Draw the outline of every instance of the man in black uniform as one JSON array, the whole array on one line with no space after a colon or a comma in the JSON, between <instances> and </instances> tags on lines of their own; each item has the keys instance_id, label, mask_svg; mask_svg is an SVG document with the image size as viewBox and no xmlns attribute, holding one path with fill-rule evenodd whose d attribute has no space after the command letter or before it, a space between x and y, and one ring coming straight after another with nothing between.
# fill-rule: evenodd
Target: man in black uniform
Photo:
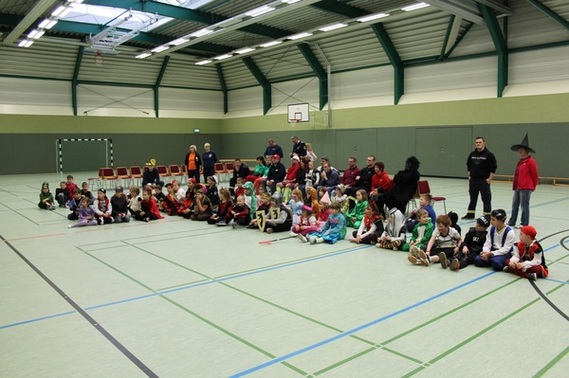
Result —
<instances>
[{"instance_id":1,"label":"man in black uniform","mask_svg":"<svg viewBox=\"0 0 569 378\"><path fill-rule=\"evenodd\" d=\"M497 168L497 163L494 154L485 147L485 141L483 137L477 137L475 140L475 150L470 153L466 162L469 180L469 189L470 201L466 215L461 219L475 219L475 211L479 192L481 196L483 204L483 214L489 216L492 210L491 203L491 194L490 185Z\"/></svg>"},{"instance_id":2,"label":"man in black uniform","mask_svg":"<svg viewBox=\"0 0 569 378\"><path fill-rule=\"evenodd\" d=\"M297 137L299 136L294 136L290 139L292 139L293 147L290 157L292 158L293 155L297 155L300 159L301 158L307 155L306 146L306 144Z\"/></svg>"}]
</instances>

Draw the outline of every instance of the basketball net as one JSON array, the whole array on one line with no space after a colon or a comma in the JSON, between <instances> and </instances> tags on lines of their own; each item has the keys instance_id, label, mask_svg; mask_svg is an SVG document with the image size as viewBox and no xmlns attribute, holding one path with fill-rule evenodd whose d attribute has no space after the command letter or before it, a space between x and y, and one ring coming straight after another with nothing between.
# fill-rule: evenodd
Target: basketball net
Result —
<instances>
[{"instance_id":1,"label":"basketball net","mask_svg":"<svg viewBox=\"0 0 569 378\"><path fill-rule=\"evenodd\" d=\"M102 54L101 50L98 50L95 55L95 61L96 65L101 66L103 64L104 60L104 58Z\"/></svg>"}]
</instances>

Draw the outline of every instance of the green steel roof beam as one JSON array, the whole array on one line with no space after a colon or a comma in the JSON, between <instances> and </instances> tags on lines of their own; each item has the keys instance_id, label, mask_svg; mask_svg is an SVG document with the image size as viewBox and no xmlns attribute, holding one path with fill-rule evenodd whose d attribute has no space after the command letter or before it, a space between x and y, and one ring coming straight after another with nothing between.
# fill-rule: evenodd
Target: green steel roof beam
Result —
<instances>
[{"instance_id":1,"label":"green steel roof beam","mask_svg":"<svg viewBox=\"0 0 569 378\"><path fill-rule=\"evenodd\" d=\"M443 59L448 59L456 47L457 47L474 25L474 23L470 22L469 22L465 28L462 34L459 34L455 42L445 55Z\"/></svg>"},{"instance_id":2,"label":"green steel roof beam","mask_svg":"<svg viewBox=\"0 0 569 378\"><path fill-rule=\"evenodd\" d=\"M308 44L302 43L297 46L298 48L319 79L319 110L322 110L328 101L328 78L326 70L322 67L316 56L310 48Z\"/></svg>"},{"instance_id":3,"label":"green steel roof beam","mask_svg":"<svg viewBox=\"0 0 569 378\"><path fill-rule=\"evenodd\" d=\"M348 18L355 18L365 16L370 14L369 12L361 8L356 7L340 1L334 0L324 0L310 5L319 9L344 16Z\"/></svg>"},{"instance_id":4,"label":"green steel roof beam","mask_svg":"<svg viewBox=\"0 0 569 378\"><path fill-rule=\"evenodd\" d=\"M228 93L226 84L221 64L215 64L219 80L223 95L223 110L224 114L228 114Z\"/></svg>"},{"instance_id":5,"label":"green steel roof beam","mask_svg":"<svg viewBox=\"0 0 569 378\"><path fill-rule=\"evenodd\" d=\"M569 22L562 17L558 14L546 6L538 0L527 0L527 1L556 22L558 23L567 29L569 29Z\"/></svg>"},{"instance_id":6,"label":"green steel roof beam","mask_svg":"<svg viewBox=\"0 0 569 378\"><path fill-rule=\"evenodd\" d=\"M159 15L183 20L186 21L208 24L213 24L224 20L227 18L210 13L190 9L150 0L124 0L120 1L112 0L86 0L83 4L104 6L108 7L134 10L151 13L155 13Z\"/></svg>"},{"instance_id":7,"label":"green steel roof beam","mask_svg":"<svg viewBox=\"0 0 569 378\"><path fill-rule=\"evenodd\" d=\"M156 81L153 89L154 95L154 105L155 115L157 119L159 116L159 88L162 81L170 59L170 56L166 55L162 63L161 68Z\"/></svg>"},{"instance_id":8,"label":"green steel roof beam","mask_svg":"<svg viewBox=\"0 0 569 378\"><path fill-rule=\"evenodd\" d=\"M78 111L78 101L77 90L79 73L81 65L83 55L84 51L84 47L80 46L78 50L72 78L72 83L71 87L72 93L72 101L73 115L77 117Z\"/></svg>"},{"instance_id":9,"label":"green steel roof beam","mask_svg":"<svg viewBox=\"0 0 569 378\"><path fill-rule=\"evenodd\" d=\"M498 55L498 80L497 97L499 98L503 97L504 88L508 85L508 56L509 58L506 39L500 28L500 26L495 11L482 4L478 4L487 25L490 34Z\"/></svg>"},{"instance_id":10,"label":"green steel roof beam","mask_svg":"<svg viewBox=\"0 0 569 378\"><path fill-rule=\"evenodd\" d=\"M460 24L462 20L462 18L451 15L448 24L440 54L439 60L442 61L446 58L446 54L448 46L449 46L449 42L454 35L457 35L457 28L460 28ZM453 39L456 40L456 38Z\"/></svg>"},{"instance_id":11,"label":"green steel roof beam","mask_svg":"<svg viewBox=\"0 0 569 378\"><path fill-rule=\"evenodd\" d=\"M398 104L401 97L404 93L404 65L391 39L382 23L379 23L371 25L372 29L376 35L392 65L394 68L394 104Z\"/></svg>"},{"instance_id":12,"label":"green steel roof beam","mask_svg":"<svg viewBox=\"0 0 569 378\"><path fill-rule=\"evenodd\" d=\"M270 109L272 105L271 92L271 85L270 83L251 57L244 57L242 60L252 74L263 88L263 115L266 115Z\"/></svg>"}]
</instances>

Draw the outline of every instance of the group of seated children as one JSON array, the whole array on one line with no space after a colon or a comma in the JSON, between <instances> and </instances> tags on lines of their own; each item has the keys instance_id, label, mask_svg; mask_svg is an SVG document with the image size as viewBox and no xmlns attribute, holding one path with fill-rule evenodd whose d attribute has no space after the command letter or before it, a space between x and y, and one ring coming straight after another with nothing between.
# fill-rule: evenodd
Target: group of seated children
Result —
<instances>
[{"instance_id":1,"label":"group of seated children","mask_svg":"<svg viewBox=\"0 0 569 378\"><path fill-rule=\"evenodd\" d=\"M131 187L128 196L124 193L123 187L117 186L114 194L108 199L105 188L98 189L97 196L93 201L88 195L82 194L78 188L73 189L73 195L70 201L63 206L68 207L71 212L67 218L76 222L67 226L70 228L104 224L129 222L131 217L137 220L148 222L154 220L163 218L159 211L157 203L151 188L146 188L141 192L139 188L135 186ZM44 193L43 187L41 192ZM40 193L40 200L42 196Z\"/></svg>"},{"instance_id":2,"label":"group of seated children","mask_svg":"<svg viewBox=\"0 0 569 378\"><path fill-rule=\"evenodd\" d=\"M531 226L522 227L519 242L515 243L515 231L506 224L506 212L501 209L492 211L490 218L480 216L462 239L455 212L436 216L431 204L430 194L420 196L419 207L407 220L401 210L395 207L389 210L387 219L383 219L375 201L369 201L366 190L357 190L353 199L345 195L343 186L339 185L332 190L320 189L320 194L313 186L305 186L306 200L299 188L292 189L289 201L283 203L283 194L278 190L271 196L260 186L256 188L253 182L238 179L234 188L218 188L215 176L208 177L205 184L197 183L195 179L189 179L186 190L175 180L166 185L166 195L160 185L144 187L141 197L139 187L132 186L128 197L121 186L116 187L114 195L109 199L105 189L99 189L96 198L92 199L87 185L82 192L73 182L73 177L68 175L67 182L62 182L55 199L61 206L70 208L69 219L78 221L68 227L127 222L132 218L147 221L163 218L159 211L219 226L257 228L268 233L288 231L303 242L333 244L345 238L347 226L355 228L349 238L350 242L375 245L379 248L408 252L408 261L416 265L428 266L438 262L442 268L457 271L471 265L514 273L525 278L547 277L548 273L540 244L535 240L536 230ZM43 182L38 206L43 209L55 209L55 201L49 190L49 184ZM347 204L350 199L355 201L351 209Z\"/></svg>"}]
</instances>

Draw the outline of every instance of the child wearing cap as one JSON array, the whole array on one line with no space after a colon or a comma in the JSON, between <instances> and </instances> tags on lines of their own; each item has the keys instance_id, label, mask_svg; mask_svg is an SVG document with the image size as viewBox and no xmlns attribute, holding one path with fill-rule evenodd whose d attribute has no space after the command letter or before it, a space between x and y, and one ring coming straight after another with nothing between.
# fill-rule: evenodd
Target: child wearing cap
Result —
<instances>
[{"instance_id":1,"label":"child wearing cap","mask_svg":"<svg viewBox=\"0 0 569 378\"><path fill-rule=\"evenodd\" d=\"M103 223L106 224L113 223L114 221L112 214L112 206L109 199L106 195L106 191L104 188L100 188L97 193L97 197L93 203L93 207L95 211L95 216L99 224Z\"/></svg>"},{"instance_id":2,"label":"child wearing cap","mask_svg":"<svg viewBox=\"0 0 569 378\"><path fill-rule=\"evenodd\" d=\"M496 271L502 271L505 266L508 259L510 259L515 240L515 231L505 223L507 216L506 211L502 209L498 209L491 212L491 226L482 251L474 260L474 264L479 267L491 267Z\"/></svg>"},{"instance_id":3,"label":"child wearing cap","mask_svg":"<svg viewBox=\"0 0 569 378\"><path fill-rule=\"evenodd\" d=\"M512 258L508 260L503 270L534 281L538 278L546 278L548 275L548 269L546 265L542 247L535 238L537 233L536 229L530 225L526 225L521 228L520 233L520 240L515 244Z\"/></svg>"},{"instance_id":4,"label":"child wearing cap","mask_svg":"<svg viewBox=\"0 0 569 378\"><path fill-rule=\"evenodd\" d=\"M358 229L353 231L349 241L355 243L374 244L383 231L383 223L375 202L370 201L366 207L363 219Z\"/></svg>"},{"instance_id":5,"label":"child wearing cap","mask_svg":"<svg viewBox=\"0 0 569 378\"><path fill-rule=\"evenodd\" d=\"M482 216L476 220L476 224L475 227L471 227L465 236L464 240L459 249L459 253L450 261L450 269L456 271L474 263L475 258L478 256L483 249L487 236L487 228L489 227L490 223L486 216Z\"/></svg>"},{"instance_id":6,"label":"child wearing cap","mask_svg":"<svg viewBox=\"0 0 569 378\"><path fill-rule=\"evenodd\" d=\"M111 197L110 201L112 210L111 214L115 223L119 223L123 222L125 223L130 221L130 218L128 210L128 204L126 196L124 194L123 187L118 185L115 189L115 194Z\"/></svg>"}]
</instances>

